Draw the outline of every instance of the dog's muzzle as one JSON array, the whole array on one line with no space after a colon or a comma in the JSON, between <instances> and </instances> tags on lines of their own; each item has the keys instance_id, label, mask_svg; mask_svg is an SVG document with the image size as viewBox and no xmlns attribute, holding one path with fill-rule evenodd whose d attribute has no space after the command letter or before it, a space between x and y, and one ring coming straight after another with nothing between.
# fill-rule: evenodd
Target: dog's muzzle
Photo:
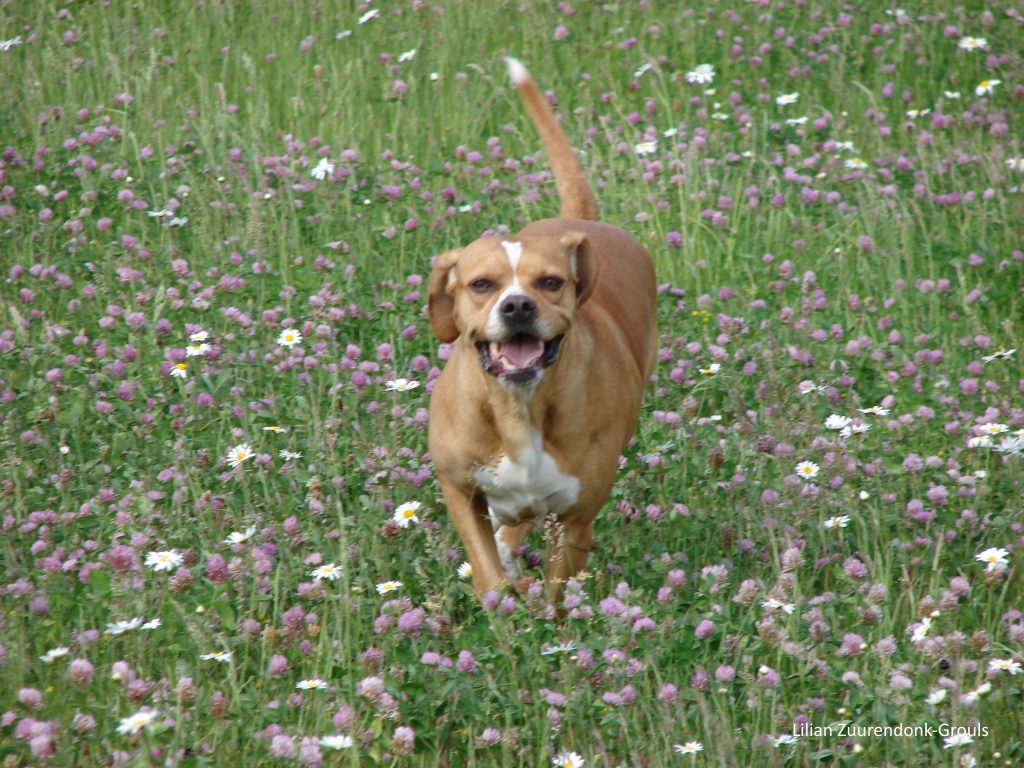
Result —
<instances>
[{"instance_id":1,"label":"dog's muzzle","mask_svg":"<svg viewBox=\"0 0 1024 768\"><path fill-rule=\"evenodd\" d=\"M528 384L534 382L539 376L542 370L555 362L564 334L547 341L526 333L518 333L503 341L481 341L476 344L484 370L491 375L513 384Z\"/></svg>"}]
</instances>

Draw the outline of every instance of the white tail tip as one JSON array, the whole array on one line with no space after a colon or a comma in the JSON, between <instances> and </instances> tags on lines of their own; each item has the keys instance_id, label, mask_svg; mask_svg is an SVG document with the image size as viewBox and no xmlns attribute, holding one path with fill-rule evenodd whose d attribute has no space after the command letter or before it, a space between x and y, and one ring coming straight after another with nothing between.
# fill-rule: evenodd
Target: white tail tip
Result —
<instances>
[{"instance_id":1,"label":"white tail tip","mask_svg":"<svg viewBox=\"0 0 1024 768\"><path fill-rule=\"evenodd\" d=\"M529 80L530 78L529 73L524 64L520 61L512 57L506 57L505 60L509 77L513 85L517 86Z\"/></svg>"}]
</instances>

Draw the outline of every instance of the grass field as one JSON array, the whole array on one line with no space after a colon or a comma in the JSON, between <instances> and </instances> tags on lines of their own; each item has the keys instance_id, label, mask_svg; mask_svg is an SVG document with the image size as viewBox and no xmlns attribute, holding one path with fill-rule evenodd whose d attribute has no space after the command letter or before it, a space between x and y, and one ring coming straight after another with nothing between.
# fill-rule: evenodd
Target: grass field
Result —
<instances>
[{"instance_id":1,"label":"grass field","mask_svg":"<svg viewBox=\"0 0 1024 768\"><path fill-rule=\"evenodd\" d=\"M230 2L223 0L0 3L0 747L2 766L689 766L1024 766L1024 351L1024 65L1024 13L1016 3L966 0L939 11L866 2L560 2ZM459 572L464 556L431 473L425 430L430 388L445 358L424 317L431 257L487 232L507 232L558 211L555 189L538 141L503 70L502 55L521 57L552 98L610 223L622 225L648 246L658 268L661 350L638 431L601 518L589 570L567 586L559 620L538 593L476 596ZM545 542L538 534L521 558L537 575Z\"/></svg>"}]
</instances>

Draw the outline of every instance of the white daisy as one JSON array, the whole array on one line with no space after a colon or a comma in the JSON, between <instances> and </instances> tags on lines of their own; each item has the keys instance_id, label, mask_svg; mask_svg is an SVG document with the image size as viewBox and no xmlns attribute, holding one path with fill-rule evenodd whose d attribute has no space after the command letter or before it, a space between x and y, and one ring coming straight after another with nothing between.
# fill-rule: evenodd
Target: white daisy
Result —
<instances>
[{"instance_id":1,"label":"white daisy","mask_svg":"<svg viewBox=\"0 0 1024 768\"><path fill-rule=\"evenodd\" d=\"M104 633L110 636L118 636L132 630L137 629L143 625L143 620L140 616L129 620L124 620L111 623L108 623Z\"/></svg>"},{"instance_id":2,"label":"white daisy","mask_svg":"<svg viewBox=\"0 0 1024 768\"><path fill-rule=\"evenodd\" d=\"M552 764L558 768L582 768L585 761L582 756L575 752L566 752L558 755L552 760Z\"/></svg>"},{"instance_id":3,"label":"white daisy","mask_svg":"<svg viewBox=\"0 0 1024 768\"><path fill-rule=\"evenodd\" d=\"M933 706L943 702L947 698L948 692L946 688L940 688L933 691L926 697L925 702Z\"/></svg>"},{"instance_id":4,"label":"white daisy","mask_svg":"<svg viewBox=\"0 0 1024 768\"><path fill-rule=\"evenodd\" d=\"M308 679L302 680L296 683L296 689L303 690L324 690L328 688L328 683L322 679L316 678Z\"/></svg>"},{"instance_id":5,"label":"white daisy","mask_svg":"<svg viewBox=\"0 0 1024 768\"><path fill-rule=\"evenodd\" d=\"M466 561L459 566L457 570L457 574L459 578L464 580L472 577L472 567L470 563Z\"/></svg>"},{"instance_id":6,"label":"white daisy","mask_svg":"<svg viewBox=\"0 0 1024 768\"><path fill-rule=\"evenodd\" d=\"M209 338L209 334L204 330L200 330L189 335L189 341L194 342L204 342Z\"/></svg>"},{"instance_id":7,"label":"white daisy","mask_svg":"<svg viewBox=\"0 0 1024 768\"><path fill-rule=\"evenodd\" d=\"M653 140L648 140L636 144L634 148L636 154L640 156L645 156L653 154L657 152L657 142Z\"/></svg>"},{"instance_id":8,"label":"white daisy","mask_svg":"<svg viewBox=\"0 0 1024 768\"><path fill-rule=\"evenodd\" d=\"M990 672L1003 671L1007 672L1012 676L1022 673L1022 666L1021 662L1011 659L991 659L988 668Z\"/></svg>"},{"instance_id":9,"label":"white daisy","mask_svg":"<svg viewBox=\"0 0 1024 768\"><path fill-rule=\"evenodd\" d=\"M44 655L39 657L40 661L45 664L49 664L57 659L65 656L69 653L70 649L66 647L57 647L47 651Z\"/></svg>"},{"instance_id":10,"label":"white daisy","mask_svg":"<svg viewBox=\"0 0 1024 768\"><path fill-rule=\"evenodd\" d=\"M318 567L312 571L310 575L317 581L325 580L334 581L340 578L342 573L342 569L333 563L329 563Z\"/></svg>"},{"instance_id":11,"label":"white daisy","mask_svg":"<svg viewBox=\"0 0 1024 768\"><path fill-rule=\"evenodd\" d=\"M799 737L793 734L782 734L774 739L774 746L777 748L784 746L789 746L794 745L799 742Z\"/></svg>"},{"instance_id":12,"label":"white daisy","mask_svg":"<svg viewBox=\"0 0 1024 768\"><path fill-rule=\"evenodd\" d=\"M232 658L232 653L228 651L215 651L200 656L200 659L206 661L212 660L222 663L229 663Z\"/></svg>"},{"instance_id":13,"label":"white daisy","mask_svg":"<svg viewBox=\"0 0 1024 768\"><path fill-rule=\"evenodd\" d=\"M140 629L149 631L154 630L158 628L163 624L160 618L155 618L151 620L140 625Z\"/></svg>"},{"instance_id":14,"label":"white daisy","mask_svg":"<svg viewBox=\"0 0 1024 768\"><path fill-rule=\"evenodd\" d=\"M188 375L187 372L187 366L184 362L179 362L170 369L169 375L174 378L182 379L186 379Z\"/></svg>"},{"instance_id":15,"label":"white daisy","mask_svg":"<svg viewBox=\"0 0 1024 768\"><path fill-rule=\"evenodd\" d=\"M156 551L147 553L145 565L152 568L156 571L169 571L179 566L183 563L183 556L175 550L168 550L166 551Z\"/></svg>"},{"instance_id":16,"label":"white daisy","mask_svg":"<svg viewBox=\"0 0 1024 768\"><path fill-rule=\"evenodd\" d=\"M997 547L984 550L976 555L975 560L981 562L986 563L986 571L994 571L998 566L1003 566L1008 565L1009 550Z\"/></svg>"},{"instance_id":17,"label":"white daisy","mask_svg":"<svg viewBox=\"0 0 1024 768\"><path fill-rule=\"evenodd\" d=\"M1007 425L993 422L987 422L976 427L977 431L983 435L992 436L998 435L1008 431Z\"/></svg>"},{"instance_id":18,"label":"white daisy","mask_svg":"<svg viewBox=\"0 0 1024 768\"><path fill-rule=\"evenodd\" d=\"M572 641L567 642L551 646L541 652L541 656L547 656L568 653L576 650L577 648L576 644Z\"/></svg>"},{"instance_id":19,"label":"white daisy","mask_svg":"<svg viewBox=\"0 0 1024 768\"><path fill-rule=\"evenodd\" d=\"M391 519L401 528L407 528L411 525L419 523L418 511L421 507L421 503L417 501L403 503L397 507Z\"/></svg>"},{"instance_id":20,"label":"white daisy","mask_svg":"<svg viewBox=\"0 0 1024 768\"><path fill-rule=\"evenodd\" d=\"M302 457L302 452L295 452L287 450L281 450L278 455L282 459L286 461L293 461L298 459Z\"/></svg>"},{"instance_id":21,"label":"white daisy","mask_svg":"<svg viewBox=\"0 0 1024 768\"><path fill-rule=\"evenodd\" d=\"M301 332L293 328L286 328L282 330L277 339L277 343L282 346L291 347L301 343L303 339Z\"/></svg>"},{"instance_id":22,"label":"white daisy","mask_svg":"<svg viewBox=\"0 0 1024 768\"><path fill-rule=\"evenodd\" d=\"M891 409L880 406L873 406L863 409L858 409L858 411L865 414L876 415L882 416L889 415Z\"/></svg>"},{"instance_id":23,"label":"white daisy","mask_svg":"<svg viewBox=\"0 0 1024 768\"><path fill-rule=\"evenodd\" d=\"M956 733L944 738L943 749L949 749L964 746L973 743L973 737L966 733Z\"/></svg>"},{"instance_id":24,"label":"white daisy","mask_svg":"<svg viewBox=\"0 0 1024 768\"><path fill-rule=\"evenodd\" d=\"M793 92L795 93L783 94L776 98L776 104L782 106L794 104L799 100L799 93Z\"/></svg>"},{"instance_id":25,"label":"white daisy","mask_svg":"<svg viewBox=\"0 0 1024 768\"><path fill-rule=\"evenodd\" d=\"M403 586L401 581L392 580L379 583L375 586L378 594L383 595L399 589Z\"/></svg>"},{"instance_id":26,"label":"white daisy","mask_svg":"<svg viewBox=\"0 0 1024 768\"><path fill-rule=\"evenodd\" d=\"M709 64L700 64L692 71L685 73L685 78L688 83L709 84L714 80L715 72L713 65Z\"/></svg>"},{"instance_id":27,"label":"white daisy","mask_svg":"<svg viewBox=\"0 0 1024 768\"><path fill-rule=\"evenodd\" d=\"M310 171L310 174L315 180L322 181L332 174L335 169L335 165L327 158L323 157L318 162Z\"/></svg>"},{"instance_id":28,"label":"white daisy","mask_svg":"<svg viewBox=\"0 0 1024 768\"><path fill-rule=\"evenodd\" d=\"M798 476L807 481L813 480L818 476L820 469L818 464L808 461L803 461L796 465L795 470Z\"/></svg>"},{"instance_id":29,"label":"white daisy","mask_svg":"<svg viewBox=\"0 0 1024 768\"><path fill-rule=\"evenodd\" d=\"M824 521L823 526L826 528L844 528L848 526L851 518L847 515L840 515L838 516L834 516Z\"/></svg>"},{"instance_id":30,"label":"white daisy","mask_svg":"<svg viewBox=\"0 0 1024 768\"><path fill-rule=\"evenodd\" d=\"M965 36L960 39L958 43L958 48L965 50L974 50L983 49L988 47L988 42L986 38L969 36Z\"/></svg>"},{"instance_id":31,"label":"white daisy","mask_svg":"<svg viewBox=\"0 0 1024 768\"><path fill-rule=\"evenodd\" d=\"M262 427L262 430L266 432L271 432L277 434L283 434L288 432L288 428L278 425L274 424Z\"/></svg>"},{"instance_id":32,"label":"white daisy","mask_svg":"<svg viewBox=\"0 0 1024 768\"><path fill-rule=\"evenodd\" d=\"M975 91L976 95L981 96L990 94L994 91L995 87L1002 83L997 78L992 80L984 80L976 87Z\"/></svg>"},{"instance_id":33,"label":"white daisy","mask_svg":"<svg viewBox=\"0 0 1024 768\"><path fill-rule=\"evenodd\" d=\"M915 644L922 642L926 637L931 625L931 618L925 617L913 631L911 637L911 641Z\"/></svg>"},{"instance_id":34,"label":"white daisy","mask_svg":"<svg viewBox=\"0 0 1024 768\"><path fill-rule=\"evenodd\" d=\"M160 713L156 710L150 710L146 711L140 711L126 718L121 719L117 729L117 733L132 735L137 733L143 728L151 724Z\"/></svg>"},{"instance_id":35,"label":"white daisy","mask_svg":"<svg viewBox=\"0 0 1024 768\"><path fill-rule=\"evenodd\" d=\"M390 391L405 392L410 391L419 387L419 382L414 380L410 380L403 378L399 378L385 382L385 390Z\"/></svg>"},{"instance_id":36,"label":"white daisy","mask_svg":"<svg viewBox=\"0 0 1024 768\"><path fill-rule=\"evenodd\" d=\"M227 545L237 545L245 542L252 538L256 531L256 526L251 526L243 532L231 532L224 541L223 543Z\"/></svg>"},{"instance_id":37,"label":"white daisy","mask_svg":"<svg viewBox=\"0 0 1024 768\"><path fill-rule=\"evenodd\" d=\"M702 375L708 376L712 376L718 373L722 366L718 363L711 363L708 367L704 368L700 368L699 371Z\"/></svg>"},{"instance_id":38,"label":"white daisy","mask_svg":"<svg viewBox=\"0 0 1024 768\"><path fill-rule=\"evenodd\" d=\"M358 25L362 25L375 18L380 14L380 10L375 8L368 11L363 14L357 21Z\"/></svg>"},{"instance_id":39,"label":"white daisy","mask_svg":"<svg viewBox=\"0 0 1024 768\"><path fill-rule=\"evenodd\" d=\"M226 459L229 465L233 468L238 466L255 455L251 446L247 443L243 443L229 448Z\"/></svg>"},{"instance_id":40,"label":"white daisy","mask_svg":"<svg viewBox=\"0 0 1024 768\"><path fill-rule=\"evenodd\" d=\"M1003 360L1011 358L1017 350L1015 349L1006 350L1002 348L990 355L983 356L982 361L986 363L996 360ZM1022 165L1022 169L1024 169L1024 161L1019 161Z\"/></svg>"},{"instance_id":41,"label":"white daisy","mask_svg":"<svg viewBox=\"0 0 1024 768\"><path fill-rule=\"evenodd\" d=\"M417 52L417 49L411 49L402 53L398 57L398 61L402 63L410 61L414 58Z\"/></svg>"},{"instance_id":42,"label":"white daisy","mask_svg":"<svg viewBox=\"0 0 1024 768\"><path fill-rule=\"evenodd\" d=\"M20 35L13 38L5 40L0 40L0 51L4 52L8 51L16 45L20 45L23 42Z\"/></svg>"},{"instance_id":43,"label":"white daisy","mask_svg":"<svg viewBox=\"0 0 1024 768\"><path fill-rule=\"evenodd\" d=\"M693 755L699 752L703 751L703 745L699 742L692 741L682 744L677 744L673 746L674 751L683 755Z\"/></svg>"},{"instance_id":44,"label":"white daisy","mask_svg":"<svg viewBox=\"0 0 1024 768\"><path fill-rule=\"evenodd\" d=\"M321 737L319 740L319 745L324 748L338 750L350 748L354 745L354 741L351 736L340 734Z\"/></svg>"},{"instance_id":45,"label":"white daisy","mask_svg":"<svg viewBox=\"0 0 1024 768\"><path fill-rule=\"evenodd\" d=\"M849 417L837 414L832 414L824 421L824 429L839 430L850 425L853 420Z\"/></svg>"}]
</instances>

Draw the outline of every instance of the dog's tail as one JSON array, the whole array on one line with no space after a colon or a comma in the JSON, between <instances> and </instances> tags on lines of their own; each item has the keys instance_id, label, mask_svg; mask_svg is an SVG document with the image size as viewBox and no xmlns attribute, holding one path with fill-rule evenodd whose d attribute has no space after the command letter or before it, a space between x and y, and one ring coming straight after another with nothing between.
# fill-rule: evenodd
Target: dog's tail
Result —
<instances>
[{"instance_id":1,"label":"dog's tail","mask_svg":"<svg viewBox=\"0 0 1024 768\"><path fill-rule=\"evenodd\" d=\"M564 133L523 63L513 58L505 58L511 81L520 92L528 113L540 136L552 167L561 203L560 217L588 220L597 220L597 204L574 153Z\"/></svg>"}]
</instances>

